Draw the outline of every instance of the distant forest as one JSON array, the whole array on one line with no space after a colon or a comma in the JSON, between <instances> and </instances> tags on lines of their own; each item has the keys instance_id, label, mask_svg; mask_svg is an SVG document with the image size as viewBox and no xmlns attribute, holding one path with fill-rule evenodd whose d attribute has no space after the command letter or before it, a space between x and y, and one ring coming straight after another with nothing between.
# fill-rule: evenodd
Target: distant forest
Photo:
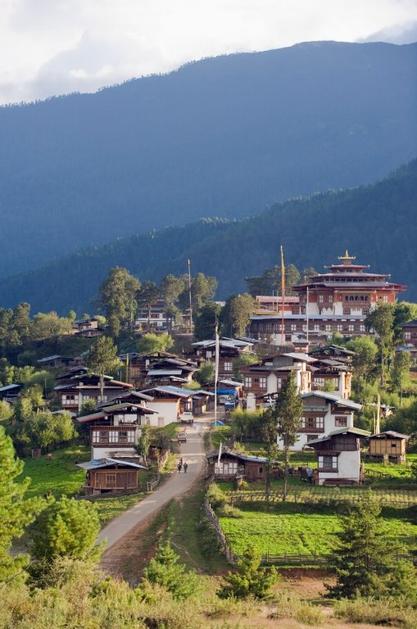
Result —
<instances>
[{"instance_id":1,"label":"distant forest","mask_svg":"<svg viewBox=\"0 0 417 629\"><path fill-rule=\"evenodd\" d=\"M63 314L72 308L79 313L90 310L99 286L111 267L121 265L140 278L158 281L168 273L181 274L186 271L187 258L191 259L193 273L204 272L218 279L217 297L222 298L247 289L245 277L261 274L267 268L279 263L279 244L284 245L287 264L293 263L299 268L314 267L318 270L331 263L348 248L359 260L381 273L391 273L394 281L407 283L409 290L403 297L417 301L417 159L375 184L337 192L329 192L278 204L254 217L240 220L207 219L181 227L170 228L118 240L105 246L89 248L60 259L38 270L0 281L1 306L11 306L23 300L32 303L32 312L55 309Z\"/></svg>"},{"instance_id":2,"label":"distant forest","mask_svg":"<svg viewBox=\"0 0 417 629\"><path fill-rule=\"evenodd\" d=\"M312 42L272 51L224 56L189 64L167 75L141 78L91 94L71 95L29 105L0 107L0 278L30 270L83 247L102 244L135 233L185 224L209 215L242 219L292 197L372 183L417 156L417 44L401 46L379 43ZM227 259L211 260L234 229L215 222L157 236L179 253L185 241L197 264L216 268ZM251 249L243 261L238 240L231 239L230 247L240 261L241 271L222 278L222 294L239 285L241 276L271 259L270 250ZM73 295L63 276L54 295L64 305L85 303L102 272L93 268L93 277L84 277L78 298ZM331 246L324 234L309 252L311 263L320 263ZM198 239L215 238L215 249L193 251ZM327 206L326 195L308 202L312 212ZM285 213L306 207L296 201L271 212ZM293 258L304 254L290 240L287 245ZM159 274L167 250L162 250L153 275ZM265 234L260 237L253 223L255 245L262 244ZM107 249L109 258L119 256L117 245ZM77 269L77 255L68 271L68 280ZM140 261L146 275L152 274L147 260ZM102 254L91 251L81 256L84 265L88 257ZM126 252L128 262L141 254ZM294 214L294 223L307 220ZM53 298L45 284L45 298ZM369 243L371 262L374 243ZM326 221L319 227L333 228ZM139 241L147 249L149 240ZM307 236L298 242L304 247ZM265 227L261 218L259 232Z\"/></svg>"}]
</instances>

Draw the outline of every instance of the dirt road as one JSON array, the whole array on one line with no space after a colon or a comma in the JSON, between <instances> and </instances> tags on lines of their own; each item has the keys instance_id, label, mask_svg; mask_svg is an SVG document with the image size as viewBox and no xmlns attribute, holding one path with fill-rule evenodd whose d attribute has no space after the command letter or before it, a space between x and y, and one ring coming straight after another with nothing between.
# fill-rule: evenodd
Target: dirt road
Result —
<instances>
[{"instance_id":1,"label":"dirt road","mask_svg":"<svg viewBox=\"0 0 417 629\"><path fill-rule=\"evenodd\" d=\"M202 472L204 461L204 433L208 428L208 420L195 420L193 427L187 427L187 442L180 447L180 455L188 464L187 472L174 473L164 484L146 498L107 524L99 534L98 541L107 541L107 550L122 539L130 531L154 515L171 500L182 495L188 491Z\"/></svg>"}]
</instances>

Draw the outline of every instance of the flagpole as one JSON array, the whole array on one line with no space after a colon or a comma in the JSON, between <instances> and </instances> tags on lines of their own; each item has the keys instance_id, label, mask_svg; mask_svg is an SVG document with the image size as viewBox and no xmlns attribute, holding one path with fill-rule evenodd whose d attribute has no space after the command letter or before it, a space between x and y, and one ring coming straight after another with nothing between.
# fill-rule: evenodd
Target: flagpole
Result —
<instances>
[{"instance_id":1,"label":"flagpole","mask_svg":"<svg viewBox=\"0 0 417 629\"><path fill-rule=\"evenodd\" d=\"M280 248L281 258L281 339L282 345L285 345L285 324L284 313L285 291L285 271L284 256L283 247L281 244Z\"/></svg>"},{"instance_id":2,"label":"flagpole","mask_svg":"<svg viewBox=\"0 0 417 629\"><path fill-rule=\"evenodd\" d=\"M306 332L307 346L309 343L309 288L307 285L306 292Z\"/></svg>"},{"instance_id":3,"label":"flagpole","mask_svg":"<svg viewBox=\"0 0 417 629\"><path fill-rule=\"evenodd\" d=\"M214 425L217 426L217 396L218 398L217 391L218 386L219 366L219 343L218 324L216 320L215 331L215 374L214 391L215 395L214 402Z\"/></svg>"}]
</instances>

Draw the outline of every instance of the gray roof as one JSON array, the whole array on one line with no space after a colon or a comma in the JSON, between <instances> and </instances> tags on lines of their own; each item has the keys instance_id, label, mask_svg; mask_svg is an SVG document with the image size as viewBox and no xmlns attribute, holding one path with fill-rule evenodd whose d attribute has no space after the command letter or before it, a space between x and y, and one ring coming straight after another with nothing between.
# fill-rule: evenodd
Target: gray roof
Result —
<instances>
[{"instance_id":1,"label":"gray roof","mask_svg":"<svg viewBox=\"0 0 417 629\"><path fill-rule=\"evenodd\" d=\"M261 463L265 463L268 461L267 457L263 457L247 455L243 453L234 451L227 448L223 448L220 456L227 454L236 458L243 461L250 462ZM218 451L213 451L207 455L208 460L209 459L218 457Z\"/></svg>"},{"instance_id":2,"label":"gray roof","mask_svg":"<svg viewBox=\"0 0 417 629\"><path fill-rule=\"evenodd\" d=\"M186 398L191 397L194 393L194 391L184 389L170 385L164 386L158 386L144 390L145 394L152 391L162 392L160 393L165 393L174 397Z\"/></svg>"},{"instance_id":3,"label":"gray roof","mask_svg":"<svg viewBox=\"0 0 417 629\"><path fill-rule=\"evenodd\" d=\"M368 438L370 436L370 432L365 430L360 429L355 427L349 428L342 428L331 432L327 435L318 439L313 440L308 442L307 446L317 445L330 440L335 436L345 434L352 434L359 437L364 437Z\"/></svg>"},{"instance_id":4,"label":"gray roof","mask_svg":"<svg viewBox=\"0 0 417 629\"><path fill-rule=\"evenodd\" d=\"M371 435L371 438L382 438L380 439L387 437L395 439L409 439L410 435L403 434L395 431L392 431L388 430L380 433L376 433Z\"/></svg>"},{"instance_id":5,"label":"gray roof","mask_svg":"<svg viewBox=\"0 0 417 629\"><path fill-rule=\"evenodd\" d=\"M332 402L344 407L349 408L353 410L362 410L362 405L355 402L349 399L343 398L336 394L328 392L315 390L315 391L308 392L301 394L302 399L306 399L310 397L318 397L327 401Z\"/></svg>"},{"instance_id":6,"label":"gray roof","mask_svg":"<svg viewBox=\"0 0 417 629\"><path fill-rule=\"evenodd\" d=\"M146 372L148 376L181 376L182 372L181 368L176 370L160 369L150 369Z\"/></svg>"},{"instance_id":7,"label":"gray roof","mask_svg":"<svg viewBox=\"0 0 417 629\"><path fill-rule=\"evenodd\" d=\"M116 465L121 465L138 469L148 469L144 466L136 463L129 462L124 460L108 458L104 458L100 459L93 459L88 462L82 463L77 464L77 466L88 471L98 469L109 467Z\"/></svg>"},{"instance_id":8,"label":"gray roof","mask_svg":"<svg viewBox=\"0 0 417 629\"><path fill-rule=\"evenodd\" d=\"M11 384L0 387L0 393L6 392L8 391L12 391L17 388L20 388L24 385L16 383L15 384Z\"/></svg>"}]
</instances>

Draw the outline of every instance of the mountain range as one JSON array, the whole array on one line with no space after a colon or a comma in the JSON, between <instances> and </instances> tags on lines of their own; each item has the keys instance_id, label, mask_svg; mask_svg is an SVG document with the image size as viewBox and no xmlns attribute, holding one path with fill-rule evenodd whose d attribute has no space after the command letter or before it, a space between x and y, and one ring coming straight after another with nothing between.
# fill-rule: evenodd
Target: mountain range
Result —
<instances>
[{"instance_id":1,"label":"mountain range","mask_svg":"<svg viewBox=\"0 0 417 629\"><path fill-rule=\"evenodd\" d=\"M273 51L224 56L189 64L168 75L145 77L92 94L76 94L27 105L0 107L0 278L30 270L83 247L99 245L121 237L154 229L182 225L209 216L236 218L250 216L291 197L372 183L417 155L417 44L397 46L393 44L316 42ZM291 201L245 223L202 222L183 229L174 229L78 254L55 266L68 272L67 263L76 267L66 276L74 278L78 262L86 264L78 287L65 285L65 274L54 293L33 284L26 296L17 287L29 286L23 278L16 280L16 293L10 291L10 282L3 283L2 301L32 298L37 307L80 305L85 304L103 271L91 267L88 262L123 259L142 275L157 276L164 270L169 271L165 250L156 255L155 243L168 244L176 256L182 256L182 242L196 265L221 275L222 295L234 287L240 288L243 275L273 260L272 253L286 234L293 259L309 257L316 263L340 251L343 237L333 244L326 242L335 229L333 217L346 195L367 194L366 190L334 196L333 192L304 201ZM228 237L240 259L239 273L217 272L224 259L214 260ZM353 245L370 262L378 260L378 246L373 247L371 231L367 248L359 246L364 234L357 233ZM317 221L321 228L319 242L306 232L306 221L319 212L328 219ZM244 261L236 234L252 246ZM260 241L242 233L244 224L253 229ZM263 234L268 216L274 222L274 232ZM148 256L133 250L129 242L144 248ZM263 251L260 244L266 240L271 244ZM207 249L211 237L215 249ZM47 271L56 277L53 265ZM310 251L299 251L309 243Z\"/></svg>"},{"instance_id":2,"label":"mountain range","mask_svg":"<svg viewBox=\"0 0 417 629\"><path fill-rule=\"evenodd\" d=\"M280 244L284 245L287 264L293 263L300 268L312 266L319 270L326 264L332 264L348 247L361 263L370 264L374 271L392 274L392 280L409 285L405 298L417 300L417 219L417 158L375 184L341 191L331 191L277 204L253 217L244 219L206 219L184 226L173 227L120 239L104 246L88 248L54 261L40 269L0 281L1 305L13 305L21 300L30 302L34 310L56 309L63 313L72 308L79 312L94 310L92 303L99 286L111 267L118 265L126 267L140 278L157 280L169 273L181 274L186 271L187 259L191 259L193 273L200 271L216 276L219 282L218 297L222 298L245 289L244 277L259 273L279 262Z\"/></svg>"}]
</instances>

